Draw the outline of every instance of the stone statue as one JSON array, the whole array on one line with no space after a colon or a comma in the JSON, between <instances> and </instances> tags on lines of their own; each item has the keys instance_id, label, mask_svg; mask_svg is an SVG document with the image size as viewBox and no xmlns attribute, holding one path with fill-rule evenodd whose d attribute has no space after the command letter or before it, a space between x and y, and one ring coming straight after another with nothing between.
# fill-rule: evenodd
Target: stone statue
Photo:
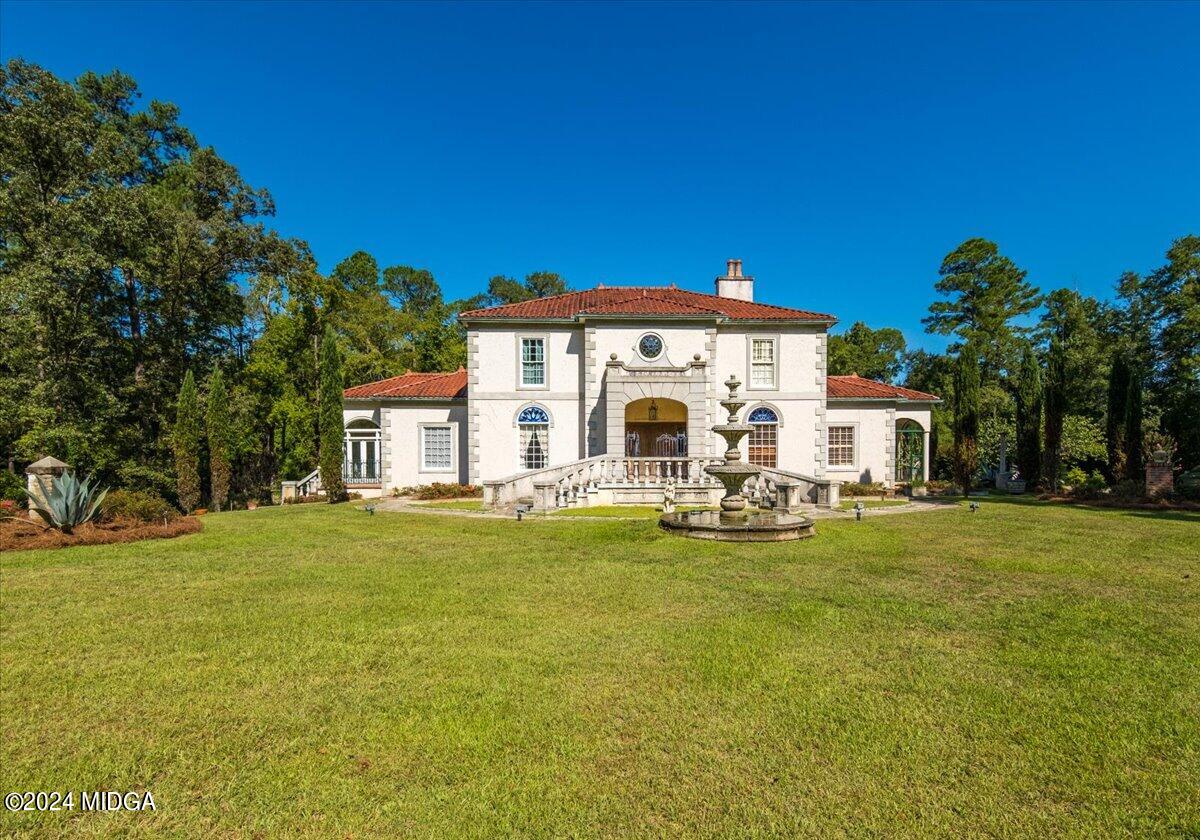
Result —
<instances>
[{"instance_id":1,"label":"stone statue","mask_svg":"<svg viewBox=\"0 0 1200 840\"><path fill-rule=\"evenodd\" d=\"M675 483L673 478L668 478L663 491L663 511L666 513L673 513L675 509L676 495L676 490Z\"/></svg>"}]
</instances>

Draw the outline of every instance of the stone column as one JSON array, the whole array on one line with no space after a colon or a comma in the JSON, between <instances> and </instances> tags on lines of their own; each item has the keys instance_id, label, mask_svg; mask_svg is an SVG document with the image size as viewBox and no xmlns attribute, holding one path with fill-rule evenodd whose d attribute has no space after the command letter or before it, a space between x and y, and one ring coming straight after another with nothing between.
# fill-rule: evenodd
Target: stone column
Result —
<instances>
[{"instance_id":1,"label":"stone column","mask_svg":"<svg viewBox=\"0 0 1200 840\"><path fill-rule=\"evenodd\" d=\"M27 491L30 497L29 518L34 521L45 521L44 517L33 509L35 504L43 506L48 502L42 488L43 482L48 490L54 477L60 476L70 469L69 465L55 458L47 456L28 466L26 471L27 479Z\"/></svg>"},{"instance_id":2,"label":"stone column","mask_svg":"<svg viewBox=\"0 0 1200 840\"><path fill-rule=\"evenodd\" d=\"M555 509L557 505L556 499L557 481L534 481L535 492L535 510L542 512L550 511Z\"/></svg>"}]
</instances>

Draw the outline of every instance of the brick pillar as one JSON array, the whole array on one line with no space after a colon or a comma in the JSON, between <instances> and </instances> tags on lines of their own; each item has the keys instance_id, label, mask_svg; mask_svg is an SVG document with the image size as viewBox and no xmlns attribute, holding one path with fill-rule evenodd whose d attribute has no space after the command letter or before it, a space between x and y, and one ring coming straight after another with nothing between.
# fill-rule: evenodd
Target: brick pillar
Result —
<instances>
[{"instance_id":1,"label":"brick pillar","mask_svg":"<svg viewBox=\"0 0 1200 840\"><path fill-rule=\"evenodd\" d=\"M1167 495L1173 492L1174 483L1173 470L1168 453L1161 451L1155 451L1145 468L1145 491L1147 496L1152 497Z\"/></svg>"}]
</instances>

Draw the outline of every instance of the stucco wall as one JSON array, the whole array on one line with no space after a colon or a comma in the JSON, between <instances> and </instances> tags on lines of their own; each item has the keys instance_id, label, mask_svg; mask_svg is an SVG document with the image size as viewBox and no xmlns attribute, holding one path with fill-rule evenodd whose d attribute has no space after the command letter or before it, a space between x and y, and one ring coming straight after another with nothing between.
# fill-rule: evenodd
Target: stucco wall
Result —
<instances>
[{"instance_id":1,"label":"stucco wall","mask_svg":"<svg viewBox=\"0 0 1200 840\"><path fill-rule=\"evenodd\" d=\"M864 483L879 482L889 486L894 482L895 424L898 419L912 419L928 432L930 425L930 409L884 401L874 402L844 402L830 400L827 409L827 426L850 425L856 427L856 464L852 467L827 467L827 477ZM928 458L928 440L926 440L926 458Z\"/></svg>"},{"instance_id":2,"label":"stucco wall","mask_svg":"<svg viewBox=\"0 0 1200 840\"><path fill-rule=\"evenodd\" d=\"M382 416L381 428L385 460L383 490L385 494L393 487L402 487L436 483L467 483L467 466L465 458L467 426L465 404L442 404L383 402L374 411L376 422ZM420 426L425 423L451 424L455 430L454 466L451 472L426 472L421 470L420 453ZM344 418L346 422L363 415L364 409L355 407L344 410Z\"/></svg>"}]
</instances>

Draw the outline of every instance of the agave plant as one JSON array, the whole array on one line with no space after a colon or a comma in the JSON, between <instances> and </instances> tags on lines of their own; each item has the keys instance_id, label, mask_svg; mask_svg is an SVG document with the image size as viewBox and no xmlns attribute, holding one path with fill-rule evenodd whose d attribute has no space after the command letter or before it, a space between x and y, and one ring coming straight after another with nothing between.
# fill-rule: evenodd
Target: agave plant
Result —
<instances>
[{"instance_id":1,"label":"agave plant","mask_svg":"<svg viewBox=\"0 0 1200 840\"><path fill-rule=\"evenodd\" d=\"M76 527L89 521L95 517L108 491L86 480L79 480L70 471L58 476L53 477L48 487L42 476L35 477L41 490L41 499L30 495L30 507L37 512L52 526L68 534Z\"/></svg>"}]
</instances>

